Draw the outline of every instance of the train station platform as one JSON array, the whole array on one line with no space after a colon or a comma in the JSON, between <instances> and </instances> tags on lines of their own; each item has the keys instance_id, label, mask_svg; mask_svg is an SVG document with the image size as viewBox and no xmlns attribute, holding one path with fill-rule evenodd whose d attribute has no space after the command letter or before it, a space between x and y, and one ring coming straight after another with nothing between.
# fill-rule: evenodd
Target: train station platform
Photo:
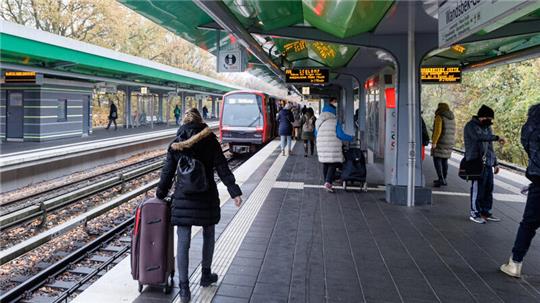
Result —
<instances>
[{"instance_id":1,"label":"train station platform","mask_svg":"<svg viewBox=\"0 0 540 303\"><path fill-rule=\"evenodd\" d=\"M175 130L179 127L173 124L168 126L164 124L156 124L153 128L149 125L132 128L128 128L118 127L117 131L112 127L108 130L104 128L94 128L92 134L88 136L82 137L61 139L41 142L1 142L0 145L1 154L4 156L25 152L41 150L48 150L57 148L61 148L78 144L95 143L110 139L117 139L130 136L131 137L141 134L156 132L160 132L166 130ZM217 119L206 120L210 126L217 126Z\"/></svg>"},{"instance_id":2,"label":"train station platform","mask_svg":"<svg viewBox=\"0 0 540 303\"><path fill-rule=\"evenodd\" d=\"M175 137L178 127L174 126L155 125L153 129L147 126L127 129L119 128L115 130L96 129L91 136L44 142L5 142L0 145L1 154L0 163L0 177L3 191L9 191L19 188L23 185L30 185L79 172L87 169L91 169L130 157L150 150L161 149ZM211 128L217 128L218 121L206 121Z\"/></svg>"},{"instance_id":3,"label":"train station platform","mask_svg":"<svg viewBox=\"0 0 540 303\"><path fill-rule=\"evenodd\" d=\"M496 177L494 213L503 220L482 225L469 222L469 185L457 177L457 161L450 161L449 186L433 189L433 205L409 208L385 203L382 165L378 163L368 165L368 192L338 190L333 195L323 190L321 166L315 157L304 158L301 144L294 145L295 156L282 157L279 153L278 143L273 141L235 171L245 195L243 207L236 209L231 200L222 200L222 220L217 227L213 269L221 277L216 285L204 289L199 287L202 236L200 230L194 230L190 258L190 277L193 302L405 302L540 302L540 239L535 239L524 264L524 277L518 280L499 273L498 268L508 258L524 206L525 197L520 195L517 184L506 186L506 177ZM163 295L160 289L146 288L139 296L136 281L131 280L128 257L77 297L73 302L179 302L176 287L170 295ZM429 157L423 166L428 181L436 177ZM226 197L226 190L220 187L221 198ZM516 175L513 181L523 178Z\"/></svg>"}]
</instances>

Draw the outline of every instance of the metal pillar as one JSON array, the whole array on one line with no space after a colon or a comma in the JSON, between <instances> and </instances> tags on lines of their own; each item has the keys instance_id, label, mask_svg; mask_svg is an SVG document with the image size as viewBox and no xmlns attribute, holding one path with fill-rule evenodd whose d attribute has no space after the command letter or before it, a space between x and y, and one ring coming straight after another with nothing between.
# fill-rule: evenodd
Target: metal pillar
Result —
<instances>
[{"instance_id":1,"label":"metal pillar","mask_svg":"<svg viewBox=\"0 0 540 303\"><path fill-rule=\"evenodd\" d=\"M131 87L127 86L125 90L125 101L124 112L125 128L130 128L128 127L132 126L131 109L131 91L132 93Z\"/></svg>"},{"instance_id":2,"label":"metal pillar","mask_svg":"<svg viewBox=\"0 0 540 303\"><path fill-rule=\"evenodd\" d=\"M162 123L163 121L163 94L159 93L161 94L158 94L158 117L157 122Z\"/></svg>"},{"instance_id":3,"label":"metal pillar","mask_svg":"<svg viewBox=\"0 0 540 303\"><path fill-rule=\"evenodd\" d=\"M150 94L149 106L150 118L150 125L153 130L154 127L154 121L155 111L154 102L155 96L152 94Z\"/></svg>"},{"instance_id":4,"label":"metal pillar","mask_svg":"<svg viewBox=\"0 0 540 303\"><path fill-rule=\"evenodd\" d=\"M186 113L187 109L186 108L186 96L184 91L182 91L181 94L181 109L182 113Z\"/></svg>"},{"instance_id":5,"label":"metal pillar","mask_svg":"<svg viewBox=\"0 0 540 303\"><path fill-rule=\"evenodd\" d=\"M216 112L216 98L218 97L212 96L211 98L212 102L211 109L211 117L217 117Z\"/></svg>"},{"instance_id":6,"label":"metal pillar","mask_svg":"<svg viewBox=\"0 0 540 303\"><path fill-rule=\"evenodd\" d=\"M397 91L396 124L396 136L395 149L390 153L385 153L385 166L390 165L390 169L386 170L385 180L389 180L387 185L386 198L387 202L411 206L425 204L431 204L431 189L423 186L424 182L422 168L422 161L416 161L416 155L420 154L421 146L416 142L421 142L421 138L419 112L419 95L414 92L419 91L420 85L418 81L419 63L424 55L428 50L426 41L415 39L419 37L405 37L394 40L391 49L398 63L396 93ZM408 46L407 48L399 47L399 44ZM386 136L393 135L387 130ZM410 43L413 43L412 50ZM384 148L389 149L389 145Z\"/></svg>"},{"instance_id":7,"label":"metal pillar","mask_svg":"<svg viewBox=\"0 0 540 303\"><path fill-rule=\"evenodd\" d=\"M354 134L354 100L353 79L349 76L341 76L344 78L333 82L341 86L341 95L339 99L338 116L338 121L344 125L344 131L348 134Z\"/></svg>"},{"instance_id":8,"label":"metal pillar","mask_svg":"<svg viewBox=\"0 0 540 303\"><path fill-rule=\"evenodd\" d=\"M171 100L173 97L172 95L168 95L167 98L166 114L166 126L169 126L170 121L171 107Z\"/></svg>"},{"instance_id":9,"label":"metal pillar","mask_svg":"<svg viewBox=\"0 0 540 303\"><path fill-rule=\"evenodd\" d=\"M201 113L202 115L203 104L203 100L202 98L198 100L198 109Z\"/></svg>"},{"instance_id":10,"label":"metal pillar","mask_svg":"<svg viewBox=\"0 0 540 303\"><path fill-rule=\"evenodd\" d=\"M415 172L416 160L416 114L415 110L416 100L416 74L415 51L415 21L414 19L416 2L410 2L408 6L408 57L407 72L409 79L408 84L408 101L407 105L408 109L408 164L407 199L407 206L415 206L415 194L416 176Z\"/></svg>"}]
</instances>

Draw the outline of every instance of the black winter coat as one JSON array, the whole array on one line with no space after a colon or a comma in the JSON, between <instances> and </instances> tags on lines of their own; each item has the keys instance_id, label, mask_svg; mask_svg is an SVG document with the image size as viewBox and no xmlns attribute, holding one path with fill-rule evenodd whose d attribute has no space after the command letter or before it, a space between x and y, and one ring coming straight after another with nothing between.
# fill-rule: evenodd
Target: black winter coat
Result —
<instances>
[{"instance_id":1,"label":"black winter coat","mask_svg":"<svg viewBox=\"0 0 540 303\"><path fill-rule=\"evenodd\" d=\"M277 120L279 124L278 128L278 132L280 136L291 136L293 127L292 126L292 122L294 121L294 117L291 111L287 109L281 109L278 113Z\"/></svg>"},{"instance_id":2,"label":"black winter coat","mask_svg":"<svg viewBox=\"0 0 540 303\"><path fill-rule=\"evenodd\" d=\"M119 117L118 116L117 106L113 103L112 105L111 103L109 117L107 118L114 120L115 120Z\"/></svg>"},{"instance_id":3,"label":"black winter coat","mask_svg":"<svg viewBox=\"0 0 540 303\"><path fill-rule=\"evenodd\" d=\"M533 183L540 185L540 104L536 104L529 109L528 118L527 122L523 126L521 130L521 142L529 158L526 175Z\"/></svg>"},{"instance_id":4,"label":"black winter coat","mask_svg":"<svg viewBox=\"0 0 540 303\"><path fill-rule=\"evenodd\" d=\"M226 186L231 197L236 197L242 195L241 189L236 183L235 178L228 166L227 160L224 156L220 145L216 137L206 124L189 123L180 127L177 133L177 137L169 147L167 155L156 192L156 196L161 199L166 197L172 185L175 175L179 158L183 150L188 150L192 151L194 157L203 163L205 167L208 185L208 191L201 193L185 194L177 187L172 197L172 225L190 225L205 226L217 224L220 219L220 205L219 196L216 183L214 180L214 168L217 172L219 177Z\"/></svg>"}]
</instances>

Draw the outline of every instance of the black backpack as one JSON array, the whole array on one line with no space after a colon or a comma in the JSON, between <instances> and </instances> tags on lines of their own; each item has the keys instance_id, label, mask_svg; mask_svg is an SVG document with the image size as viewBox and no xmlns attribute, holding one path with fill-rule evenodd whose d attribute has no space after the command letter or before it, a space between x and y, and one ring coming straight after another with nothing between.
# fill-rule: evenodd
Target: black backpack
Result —
<instances>
[{"instance_id":1,"label":"black backpack","mask_svg":"<svg viewBox=\"0 0 540 303\"><path fill-rule=\"evenodd\" d=\"M204 164L199 160L193 157L192 152L182 152L179 159L177 167L177 188L181 190L185 194L191 194L204 192L208 190L208 183L206 175L205 168Z\"/></svg>"}]
</instances>

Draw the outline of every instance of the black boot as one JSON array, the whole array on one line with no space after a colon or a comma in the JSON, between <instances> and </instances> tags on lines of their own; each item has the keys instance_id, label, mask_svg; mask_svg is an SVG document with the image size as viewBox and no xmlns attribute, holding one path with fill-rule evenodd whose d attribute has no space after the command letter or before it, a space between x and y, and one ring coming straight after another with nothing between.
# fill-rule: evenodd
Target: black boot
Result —
<instances>
[{"instance_id":1,"label":"black boot","mask_svg":"<svg viewBox=\"0 0 540 303\"><path fill-rule=\"evenodd\" d=\"M200 284L202 287L207 287L211 285L213 283L217 282L218 278L218 275L214 273L211 273L211 270L208 268L202 268L202 273L201 277Z\"/></svg>"},{"instance_id":2,"label":"black boot","mask_svg":"<svg viewBox=\"0 0 540 303\"><path fill-rule=\"evenodd\" d=\"M185 283L180 282L179 288L179 294L181 303L186 303L190 302L191 298L191 294L189 286L189 282L185 282Z\"/></svg>"}]
</instances>

